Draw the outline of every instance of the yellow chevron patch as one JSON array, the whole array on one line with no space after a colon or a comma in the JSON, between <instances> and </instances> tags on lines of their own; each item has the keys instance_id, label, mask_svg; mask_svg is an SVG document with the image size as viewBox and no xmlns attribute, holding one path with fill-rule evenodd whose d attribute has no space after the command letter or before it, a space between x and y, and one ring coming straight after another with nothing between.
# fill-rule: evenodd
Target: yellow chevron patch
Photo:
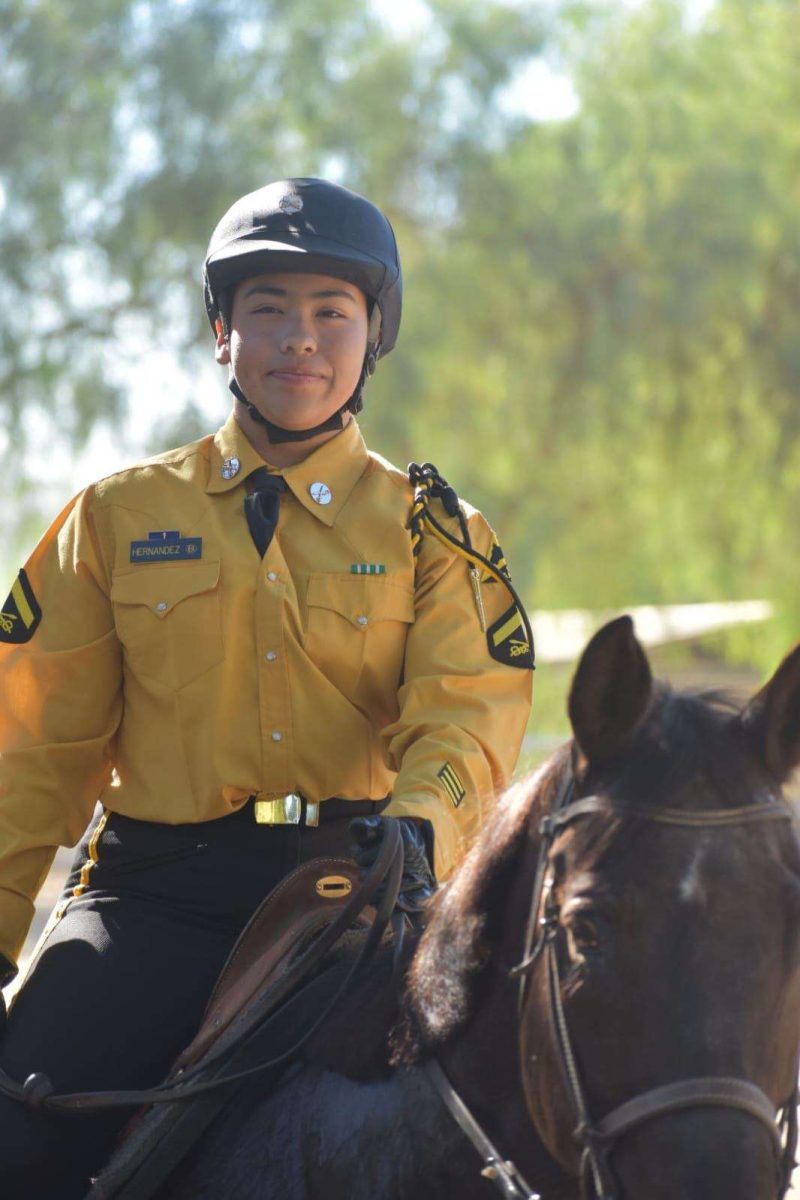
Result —
<instances>
[{"instance_id":1,"label":"yellow chevron patch","mask_svg":"<svg viewBox=\"0 0 800 1200\"><path fill-rule=\"evenodd\" d=\"M437 777L440 779L451 798L455 807L458 807L466 795L466 791L462 782L458 774L448 761L437 773Z\"/></svg>"},{"instance_id":2,"label":"yellow chevron patch","mask_svg":"<svg viewBox=\"0 0 800 1200\"><path fill-rule=\"evenodd\" d=\"M31 639L41 621L42 613L25 571L21 569L0 612L0 642L19 644L25 643Z\"/></svg>"}]
</instances>

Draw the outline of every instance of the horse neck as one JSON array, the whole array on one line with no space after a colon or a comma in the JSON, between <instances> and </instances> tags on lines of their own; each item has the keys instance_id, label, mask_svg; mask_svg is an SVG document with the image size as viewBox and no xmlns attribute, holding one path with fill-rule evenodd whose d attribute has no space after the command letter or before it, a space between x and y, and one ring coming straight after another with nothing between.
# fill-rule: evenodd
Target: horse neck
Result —
<instances>
[{"instance_id":1,"label":"horse neck","mask_svg":"<svg viewBox=\"0 0 800 1200\"><path fill-rule=\"evenodd\" d=\"M473 1014L463 1029L442 1050L438 1057L450 1080L504 1157L512 1159L525 1177L535 1180L549 1200L573 1200L578 1194L575 1180L568 1177L546 1150L530 1119L522 1084L518 982L509 976L509 969L521 959L532 894L538 848L534 840L527 836L497 906L502 911L489 913L489 921L501 935L492 950L492 958L479 985Z\"/></svg>"}]
</instances>

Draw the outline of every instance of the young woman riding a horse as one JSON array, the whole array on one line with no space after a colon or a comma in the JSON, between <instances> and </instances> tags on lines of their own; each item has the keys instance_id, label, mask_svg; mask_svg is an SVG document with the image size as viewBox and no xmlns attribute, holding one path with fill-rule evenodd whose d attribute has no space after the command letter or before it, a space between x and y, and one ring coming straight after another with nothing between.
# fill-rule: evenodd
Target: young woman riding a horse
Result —
<instances>
[{"instance_id":1,"label":"young woman riding a horse","mask_svg":"<svg viewBox=\"0 0 800 1200\"><path fill-rule=\"evenodd\" d=\"M362 865L369 865L389 821L399 821L406 854L400 904L413 910L453 868L480 825L482 802L505 786L515 765L530 706L532 649L493 530L426 465L410 477L367 449L356 419L367 378L396 342L401 312L401 267L391 226L377 207L344 188L317 179L288 179L239 199L214 231L205 265L205 296L219 363L228 367L234 409L218 432L86 487L54 521L13 585L0 622L0 959L3 983L12 978L39 889L58 846L81 842L68 885L8 1016L0 1067L15 1080L42 1072L58 1093L151 1087L197 1031L209 991L240 932L267 892L303 860L349 851L351 819ZM128 1114L59 1115L24 1106L0 1096L0 1173L4 1200L69 1200L84 1195ZM432 506L441 536L423 535Z\"/></svg>"},{"instance_id":2,"label":"young woman riding a horse","mask_svg":"<svg viewBox=\"0 0 800 1200\"><path fill-rule=\"evenodd\" d=\"M500 1200L697 1200L780 1200L788 1189L797 1146L796 1106L800 1033L800 842L782 786L800 762L800 645L743 709L722 697L677 692L655 681L628 617L600 629L584 653L572 684L569 707L574 738L534 775L500 798L492 822L425 912L425 928L400 988L391 970L391 952L346 1000L276 1088L254 1083L236 1097L157 1197L162 1200Z\"/></svg>"}]
</instances>

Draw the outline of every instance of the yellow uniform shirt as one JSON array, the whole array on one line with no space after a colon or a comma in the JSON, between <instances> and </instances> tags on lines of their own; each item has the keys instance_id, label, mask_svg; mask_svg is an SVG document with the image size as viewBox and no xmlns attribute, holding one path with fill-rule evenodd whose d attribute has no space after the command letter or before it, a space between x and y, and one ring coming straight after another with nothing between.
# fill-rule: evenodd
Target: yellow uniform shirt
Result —
<instances>
[{"instance_id":1,"label":"yellow uniform shirt","mask_svg":"<svg viewBox=\"0 0 800 1200\"><path fill-rule=\"evenodd\" d=\"M529 713L531 674L490 658L464 561L428 534L415 563L408 526L413 493L406 475L367 450L355 421L300 463L281 470L289 489L282 499L278 528L262 561L252 541L243 509L247 476L264 462L231 417L217 434L101 480L72 500L38 544L6 603L0 640L0 951L14 961L30 923L35 895L58 847L80 839L97 801L128 817L171 824L225 817L254 794L266 798L296 791L308 800L393 798L388 813L428 818L434 825L437 874L446 875L479 825L482 803L509 782ZM474 547L488 556L493 533L479 512L466 508ZM496 583L482 587L489 623L510 604L505 588Z\"/></svg>"}]
</instances>

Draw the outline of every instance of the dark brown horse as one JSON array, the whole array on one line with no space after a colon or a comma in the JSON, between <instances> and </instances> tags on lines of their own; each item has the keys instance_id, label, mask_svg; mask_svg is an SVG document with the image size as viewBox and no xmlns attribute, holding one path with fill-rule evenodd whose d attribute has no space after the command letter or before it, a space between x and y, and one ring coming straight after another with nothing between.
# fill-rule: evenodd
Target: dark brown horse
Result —
<instances>
[{"instance_id":1,"label":"dark brown horse","mask_svg":"<svg viewBox=\"0 0 800 1200\"><path fill-rule=\"evenodd\" d=\"M800 1026L800 850L780 790L800 758L800 647L743 711L718 698L683 694L655 684L629 620L622 617L596 634L579 664L568 702L574 737L541 771L500 799L478 844L436 900L398 997L388 955L268 1097L253 1089L239 1095L163 1195L175 1200L345 1200L477 1200L501 1194L432 1086L424 1064L435 1056L484 1130L544 1200L572 1200L580 1194L581 1155L586 1193L630 1200L771 1200L781 1193L781 1152L773 1122L781 1107L794 1108Z\"/></svg>"}]
</instances>

